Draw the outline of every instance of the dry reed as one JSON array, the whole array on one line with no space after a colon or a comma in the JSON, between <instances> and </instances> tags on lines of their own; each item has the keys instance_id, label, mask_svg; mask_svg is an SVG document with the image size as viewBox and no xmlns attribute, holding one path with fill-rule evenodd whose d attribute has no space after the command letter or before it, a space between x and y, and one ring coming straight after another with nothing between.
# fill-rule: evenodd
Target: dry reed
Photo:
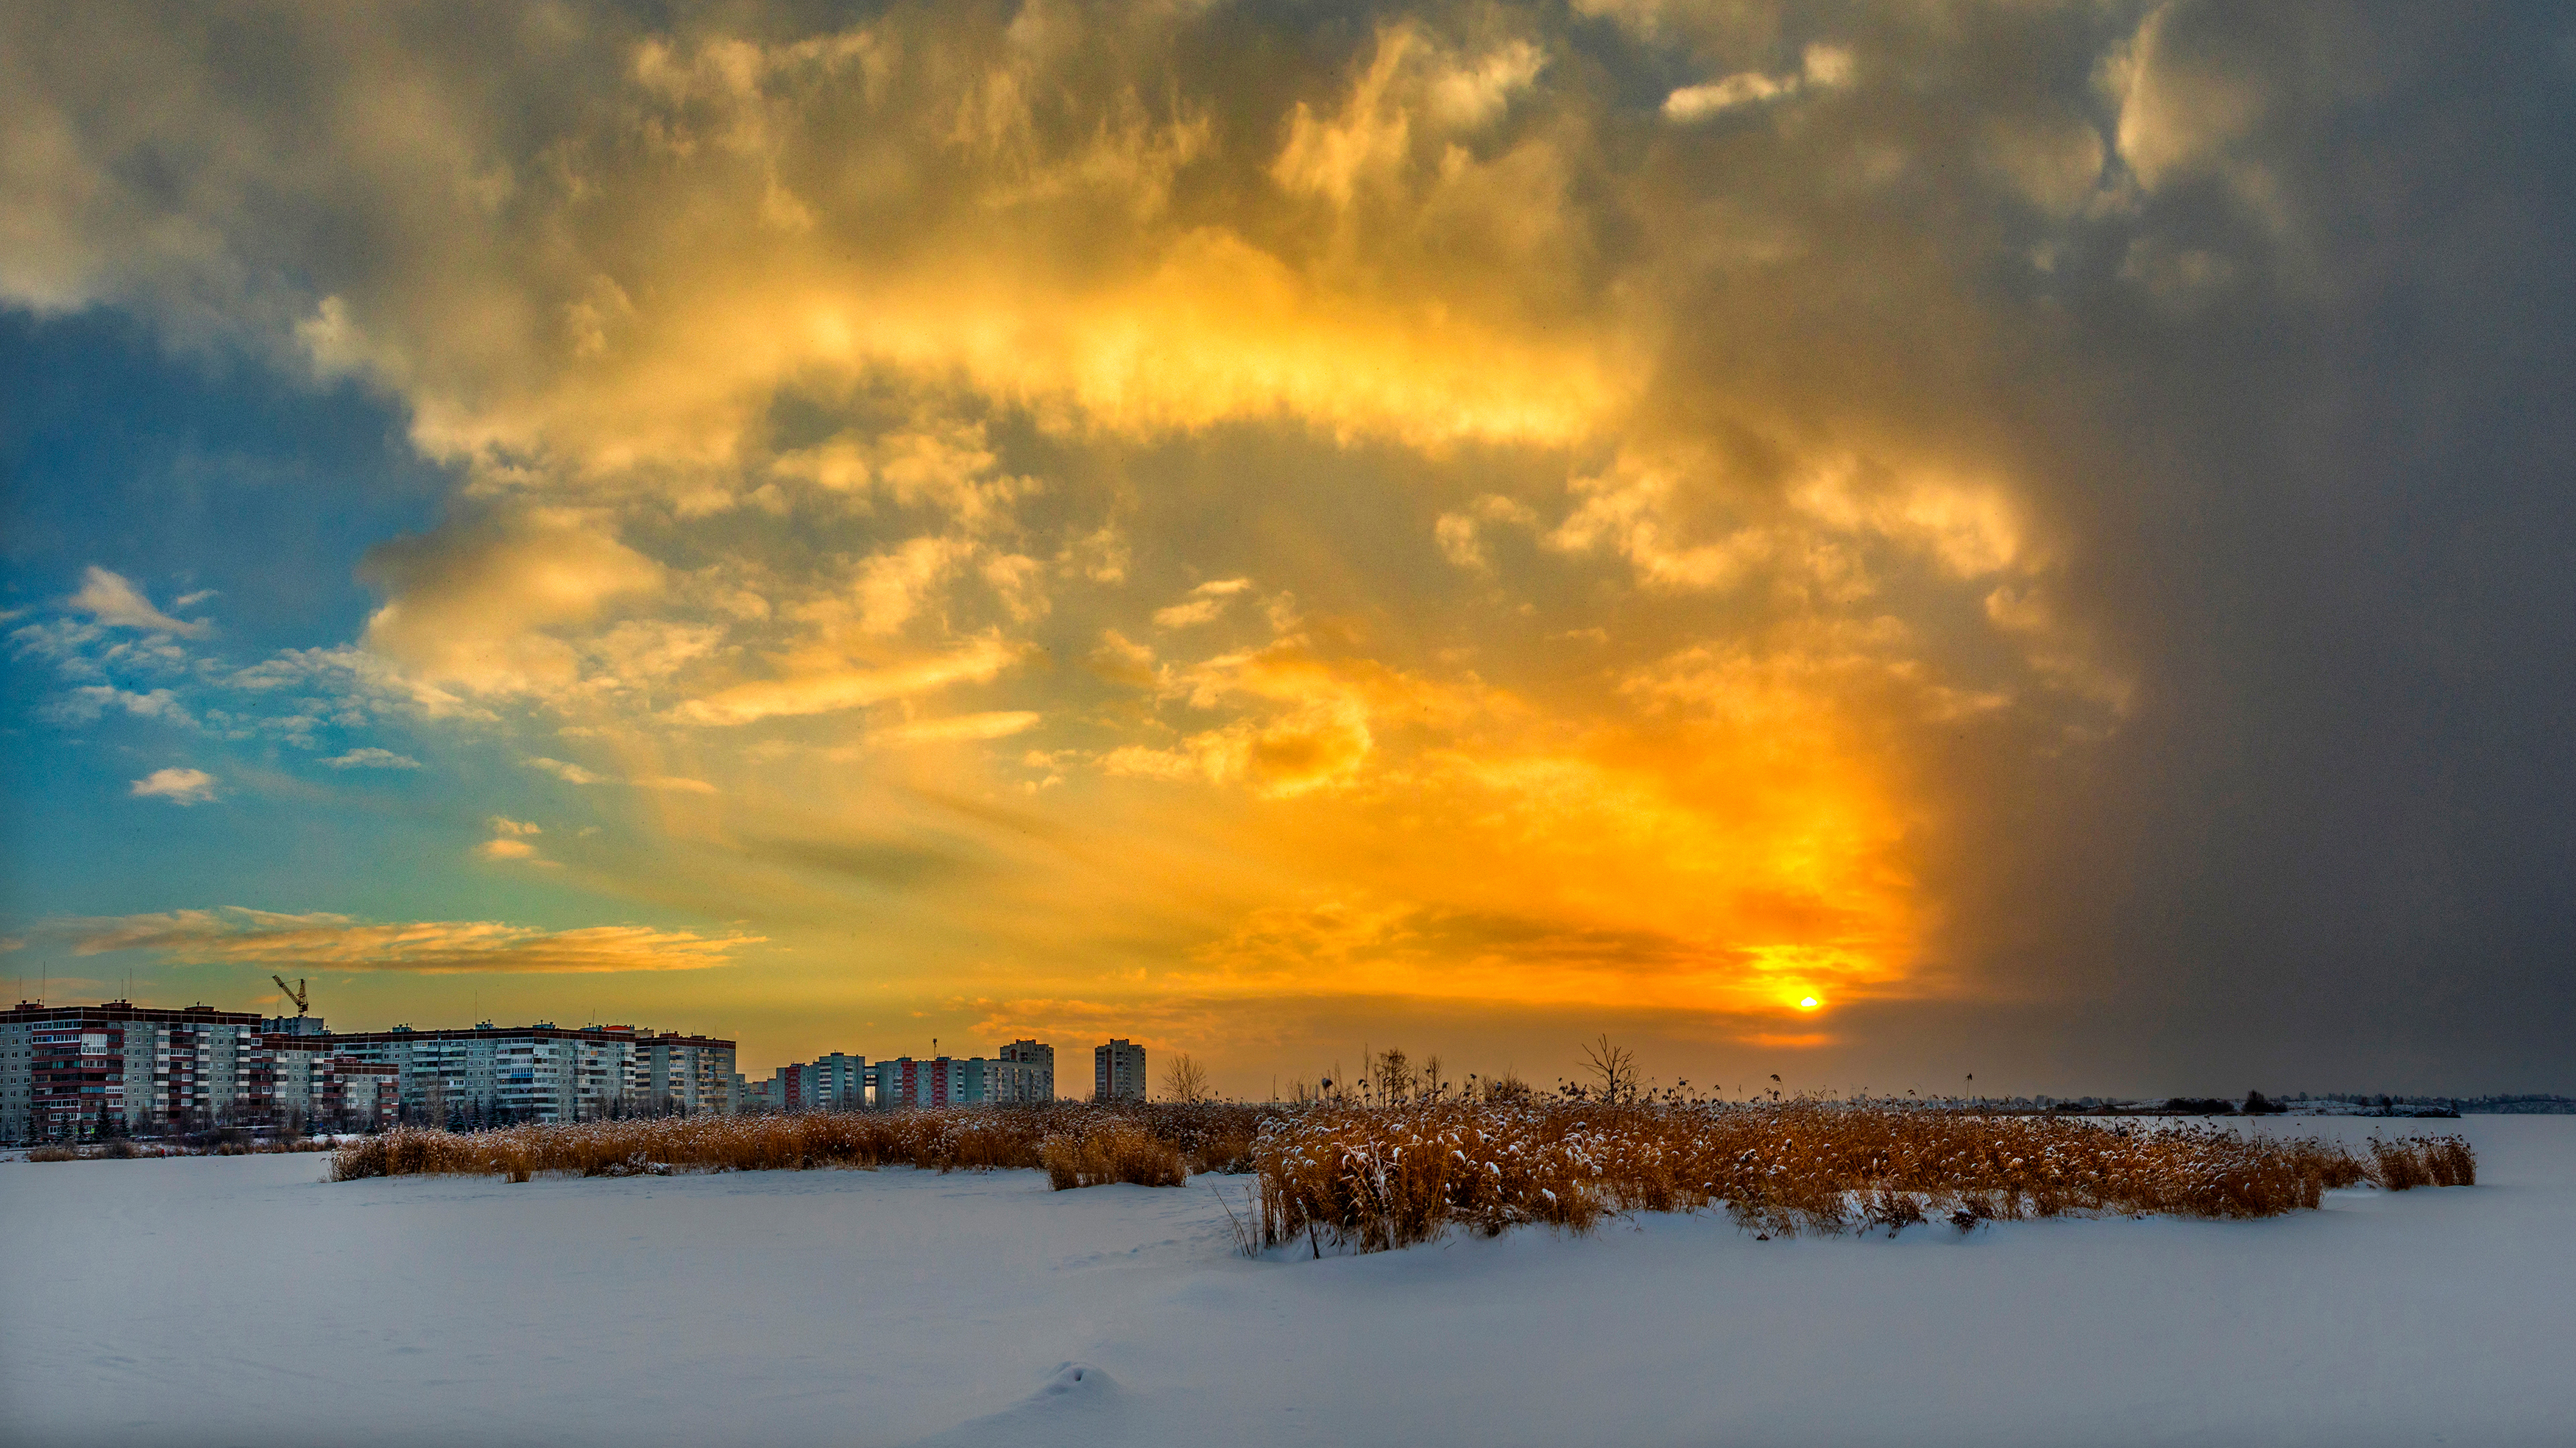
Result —
<instances>
[{"instance_id":1,"label":"dry reed","mask_svg":"<svg viewBox=\"0 0 2576 1448\"><path fill-rule=\"evenodd\" d=\"M2393 1187L2474 1182L2474 1157L2463 1140L2380 1144L2369 1162L2336 1143L2235 1133L2222 1127L2115 1125L2066 1119L1801 1101L1761 1105L1556 1103L1520 1106L1442 1102L1373 1109L1327 1106L1269 1120L1257 1145L1259 1238L1266 1247L1302 1241L1319 1254L1326 1243L1366 1253L1433 1239L1454 1227L1489 1236L1526 1222L1586 1231L1606 1212L1723 1209L1745 1229L1764 1237L1902 1228L1939 1219L1966 1231L1985 1221L2068 1215L2169 1215L2208 1219L2261 1218L2319 1205L2323 1191L2373 1181Z\"/></svg>"},{"instance_id":2,"label":"dry reed","mask_svg":"<svg viewBox=\"0 0 2576 1448\"><path fill-rule=\"evenodd\" d=\"M2153 1125L1808 1101L1746 1105L1481 1102L1442 1100L1390 1107L1139 1103L638 1119L521 1126L467 1133L404 1127L342 1146L333 1163L333 1180L420 1173L613 1176L691 1171L910 1165L932 1170L1042 1168L1058 1190L1114 1182L1179 1186L1191 1172L1255 1170L1259 1177L1242 1241L1255 1250L1295 1242L1368 1253L1434 1239L1455 1228L1489 1236L1529 1222L1587 1232L1607 1213L1720 1209L1759 1237L1886 1230L1943 1221L1967 1231L1987 1221L2079 1215L2166 1215L2210 1219L2263 1218L2319 1205L2323 1191L2371 1182L2390 1190L2475 1183L2475 1154L2461 1137L2373 1141L2363 1152L2318 1139L2242 1134L2217 1125Z\"/></svg>"},{"instance_id":3,"label":"dry reed","mask_svg":"<svg viewBox=\"0 0 2576 1448\"><path fill-rule=\"evenodd\" d=\"M1153 1186L1180 1186L1187 1174L1180 1150L1136 1125L1122 1122L1079 1136L1054 1136L1042 1143L1040 1156L1054 1190L1119 1183Z\"/></svg>"},{"instance_id":4,"label":"dry reed","mask_svg":"<svg viewBox=\"0 0 2576 1448\"><path fill-rule=\"evenodd\" d=\"M2425 1186L2445 1187L2474 1185L2476 1177L2475 1151L2465 1139L2455 1135L2428 1138L2394 1139L2374 1138L2370 1143L2372 1179L2385 1190L2402 1191Z\"/></svg>"},{"instance_id":5,"label":"dry reed","mask_svg":"<svg viewBox=\"0 0 2576 1448\"><path fill-rule=\"evenodd\" d=\"M1243 1169L1263 1108L1216 1104L1058 1104L1043 1106L971 1106L892 1111L644 1118L515 1126L469 1133L406 1126L351 1143L334 1158L333 1180L412 1174L496 1175L521 1182L540 1172L609 1177L687 1170L748 1170L909 1165L937 1171L1043 1167L1059 1188L1122 1181L1179 1186L1187 1173Z\"/></svg>"}]
</instances>

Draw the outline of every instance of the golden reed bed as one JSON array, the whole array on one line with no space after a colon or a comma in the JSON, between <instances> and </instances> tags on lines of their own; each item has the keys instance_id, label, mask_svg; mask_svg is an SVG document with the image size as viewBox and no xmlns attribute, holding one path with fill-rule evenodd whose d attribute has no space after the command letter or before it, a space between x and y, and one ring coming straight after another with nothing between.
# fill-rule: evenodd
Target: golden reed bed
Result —
<instances>
[{"instance_id":1,"label":"golden reed bed","mask_svg":"<svg viewBox=\"0 0 2576 1448\"><path fill-rule=\"evenodd\" d=\"M2317 1139L2245 1135L2222 1127L1993 1115L1921 1108L1794 1102L1770 1105L1500 1106L1439 1103L1380 1110L1320 1109L1272 1125L1255 1143L1261 1185L1254 1226L1263 1246L1301 1240L1377 1251L1430 1239L1456 1226L1488 1235L1528 1221L1586 1230L1606 1212L1724 1209L1744 1228L1763 1236L1862 1231L1944 1221L1965 1229L1984 1221L2081 1214L2254 1219L2317 1206L2324 1190L2373 1182L2394 1188L2474 1183L2474 1151L2459 1137L2378 1142L2367 1154Z\"/></svg>"},{"instance_id":2,"label":"golden reed bed","mask_svg":"<svg viewBox=\"0 0 2576 1448\"><path fill-rule=\"evenodd\" d=\"M343 1146L333 1161L334 1180L415 1173L616 1176L652 1172L910 1165L934 1170L1044 1168L1058 1189L1116 1182L1178 1186L1191 1172L1256 1172L1258 1181L1236 1233L1248 1251L1300 1241L1315 1250L1385 1251L1461 1229L1489 1235L1528 1222L1585 1232L1610 1212L1720 1209L1761 1237L2075 1215L2259 1218L2317 1206L2324 1190L2370 1183L2392 1190L2475 1183L2475 1152L2458 1136L2377 1140L2360 1149L2320 1140L2242 1133L2221 1126L1993 1115L1930 1108L1798 1101L1768 1105L1432 1102L1382 1107L1203 1104L1072 1105L617 1120L460 1133L405 1127Z\"/></svg>"}]
</instances>

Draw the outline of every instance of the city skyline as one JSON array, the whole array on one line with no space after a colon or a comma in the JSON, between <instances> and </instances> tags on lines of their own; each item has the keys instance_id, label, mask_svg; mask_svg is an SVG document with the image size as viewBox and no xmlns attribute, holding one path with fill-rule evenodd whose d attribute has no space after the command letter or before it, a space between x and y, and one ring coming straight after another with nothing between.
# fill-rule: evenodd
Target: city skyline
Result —
<instances>
[{"instance_id":1,"label":"city skyline","mask_svg":"<svg viewBox=\"0 0 2576 1448\"><path fill-rule=\"evenodd\" d=\"M1971 1072L2002 1094L2568 1091L2576 1082L2576 753L2576 421L2561 397L2576 368L2576 128L2559 127L2576 50L2554 12L2151 5L1389 4L1327 18L1277 6L552 7L515 13L22 8L0 18L0 643L6 643L0 968L52 999L192 1001L281 1015L271 973L311 980L316 1012L341 1021L677 1021L743 1045L746 1075L871 1040L1110 1040L1193 1055L1236 1097L1390 1046L1547 1082L1607 1031L1656 1078L1946 1090Z\"/></svg>"}]
</instances>

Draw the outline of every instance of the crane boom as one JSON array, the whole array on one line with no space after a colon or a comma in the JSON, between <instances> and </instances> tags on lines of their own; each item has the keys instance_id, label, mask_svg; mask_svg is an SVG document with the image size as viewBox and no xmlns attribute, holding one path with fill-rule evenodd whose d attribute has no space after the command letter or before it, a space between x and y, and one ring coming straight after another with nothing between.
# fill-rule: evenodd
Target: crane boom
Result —
<instances>
[{"instance_id":1,"label":"crane boom","mask_svg":"<svg viewBox=\"0 0 2576 1448\"><path fill-rule=\"evenodd\" d=\"M297 1013L299 1017L306 1015L309 1009L306 982L305 978L299 978L295 985L289 986L282 976L273 974L272 978L289 1000L297 1006Z\"/></svg>"}]
</instances>

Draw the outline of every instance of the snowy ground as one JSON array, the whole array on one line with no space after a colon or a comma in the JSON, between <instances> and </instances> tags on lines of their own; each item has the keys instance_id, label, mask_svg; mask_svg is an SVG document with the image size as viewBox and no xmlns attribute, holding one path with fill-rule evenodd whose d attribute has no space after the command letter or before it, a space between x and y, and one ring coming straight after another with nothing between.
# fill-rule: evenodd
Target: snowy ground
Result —
<instances>
[{"instance_id":1,"label":"snowy ground","mask_svg":"<svg viewBox=\"0 0 2576 1448\"><path fill-rule=\"evenodd\" d=\"M2050 1222L1884 1238L1755 1242L1714 1217L1641 1217L1580 1240L1538 1232L1362 1258L1233 1257L1211 1183L1050 1193L1036 1173L812 1172L580 1181L398 1180L326 1185L314 1155L0 1166L0 1216L14 1245L0 1268L0 1441L12 1444L1047 1444L2003 1445L2576 1444L2576 1117L2490 1117L2438 1123L2477 1142L2484 1185L2468 1190L2333 1194L2325 1211L2262 1223ZM2363 1137L2437 1123L2290 1120L2261 1128Z\"/></svg>"}]
</instances>

